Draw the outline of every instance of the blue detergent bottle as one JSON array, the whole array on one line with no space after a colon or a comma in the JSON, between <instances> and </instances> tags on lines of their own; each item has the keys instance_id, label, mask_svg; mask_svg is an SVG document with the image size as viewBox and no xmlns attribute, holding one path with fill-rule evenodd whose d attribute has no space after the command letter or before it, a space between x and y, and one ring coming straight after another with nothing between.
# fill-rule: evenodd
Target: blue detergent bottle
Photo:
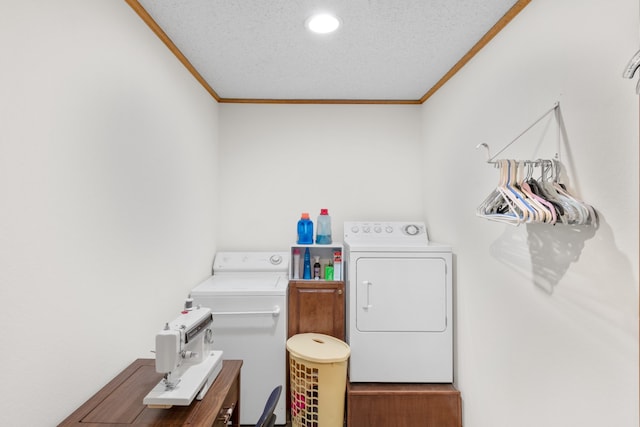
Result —
<instances>
[{"instance_id":1,"label":"blue detergent bottle","mask_svg":"<svg viewBox=\"0 0 640 427\"><path fill-rule=\"evenodd\" d=\"M300 219L297 224L297 244L313 244L313 223L309 217L309 213L303 212Z\"/></svg>"}]
</instances>

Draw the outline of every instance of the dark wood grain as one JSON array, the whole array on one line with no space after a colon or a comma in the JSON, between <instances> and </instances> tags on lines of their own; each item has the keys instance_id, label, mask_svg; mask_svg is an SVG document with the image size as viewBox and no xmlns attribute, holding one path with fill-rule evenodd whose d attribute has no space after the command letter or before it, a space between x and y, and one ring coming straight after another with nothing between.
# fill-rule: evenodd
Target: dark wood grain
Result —
<instances>
[{"instance_id":1,"label":"dark wood grain","mask_svg":"<svg viewBox=\"0 0 640 427\"><path fill-rule=\"evenodd\" d=\"M414 427L418 425L422 427L462 427L461 400L460 392L451 384L408 384L358 383L347 383L347 427Z\"/></svg>"},{"instance_id":2,"label":"dark wood grain","mask_svg":"<svg viewBox=\"0 0 640 427\"><path fill-rule=\"evenodd\" d=\"M343 281L290 281L288 295L288 337L302 333L319 333L332 336L341 340L345 341L345 285Z\"/></svg>"},{"instance_id":3,"label":"dark wood grain","mask_svg":"<svg viewBox=\"0 0 640 427\"><path fill-rule=\"evenodd\" d=\"M144 397L163 377L155 371L155 361L151 359L137 359L104 387L69 416L59 426L93 427L126 426L210 426L223 425L217 420L221 412L225 412L230 405L234 405L234 412L231 421L234 426L239 426L240 388L240 372L243 361L235 360L224 360L222 370L203 399L195 400L190 406L174 406L167 409L146 407L143 403Z\"/></svg>"}]
</instances>

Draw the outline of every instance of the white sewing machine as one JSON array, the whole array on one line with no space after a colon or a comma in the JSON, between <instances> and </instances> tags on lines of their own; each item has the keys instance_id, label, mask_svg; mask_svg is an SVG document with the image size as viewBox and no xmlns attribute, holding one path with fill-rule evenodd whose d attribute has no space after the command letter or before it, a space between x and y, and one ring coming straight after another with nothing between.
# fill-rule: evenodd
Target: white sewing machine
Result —
<instances>
[{"instance_id":1,"label":"white sewing machine","mask_svg":"<svg viewBox=\"0 0 640 427\"><path fill-rule=\"evenodd\" d=\"M166 324L164 329L157 334L155 339L156 371L164 374L164 378L149 392L143 400L144 404L153 407L169 408L174 405L189 406L195 397L200 401L204 396L222 368L222 351L212 351L213 335L212 331L213 317L210 309L201 307L191 308L188 300L185 310L173 321Z\"/></svg>"}]
</instances>

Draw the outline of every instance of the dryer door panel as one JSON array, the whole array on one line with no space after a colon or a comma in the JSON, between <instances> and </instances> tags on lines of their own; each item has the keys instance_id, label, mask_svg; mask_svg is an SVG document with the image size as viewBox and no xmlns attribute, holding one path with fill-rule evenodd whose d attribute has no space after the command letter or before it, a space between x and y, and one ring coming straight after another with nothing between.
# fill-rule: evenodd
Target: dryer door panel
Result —
<instances>
[{"instance_id":1,"label":"dryer door panel","mask_svg":"<svg viewBox=\"0 0 640 427\"><path fill-rule=\"evenodd\" d=\"M440 332L445 330L447 325L446 312L446 261L441 258L408 257L404 258L358 258L356 268L356 326L359 331L366 332Z\"/></svg>"}]
</instances>

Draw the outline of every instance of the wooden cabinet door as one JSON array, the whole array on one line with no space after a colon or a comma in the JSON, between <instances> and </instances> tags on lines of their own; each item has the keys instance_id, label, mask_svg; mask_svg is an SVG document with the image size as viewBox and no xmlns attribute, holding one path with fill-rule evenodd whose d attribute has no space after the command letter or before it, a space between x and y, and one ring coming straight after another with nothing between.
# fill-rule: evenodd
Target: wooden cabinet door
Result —
<instances>
[{"instance_id":1,"label":"wooden cabinet door","mask_svg":"<svg viewBox=\"0 0 640 427\"><path fill-rule=\"evenodd\" d=\"M288 337L301 333L314 332L329 335L344 341L345 337L345 284L341 281L312 282L308 281L291 281L289 285L288 330Z\"/></svg>"}]
</instances>

